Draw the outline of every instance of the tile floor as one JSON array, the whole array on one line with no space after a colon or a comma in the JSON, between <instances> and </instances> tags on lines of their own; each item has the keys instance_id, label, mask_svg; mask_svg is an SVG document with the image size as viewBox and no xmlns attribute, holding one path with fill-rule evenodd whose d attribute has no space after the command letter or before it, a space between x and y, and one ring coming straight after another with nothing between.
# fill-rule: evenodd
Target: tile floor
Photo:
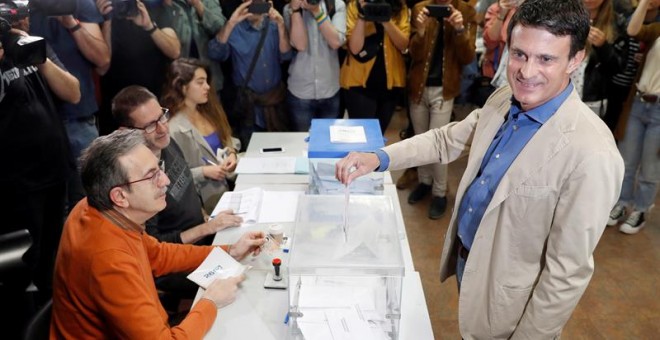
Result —
<instances>
[{"instance_id":1,"label":"tile floor","mask_svg":"<svg viewBox=\"0 0 660 340\"><path fill-rule=\"evenodd\" d=\"M646 227L637 235L627 235L619 232L617 227L610 227L606 229L595 252L595 272L590 284L562 333L563 339L660 339L660 257L660 209L654 209L648 216ZM426 218L430 197L411 206L407 202L407 197L411 189L399 190L399 197L416 270L420 272L435 339L460 339L457 318L457 294L456 283L453 277L443 283L439 282L439 261L445 234L450 217L450 209L454 203L454 195L465 166L465 161L459 161L449 166L449 180L448 211L439 221ZM399 130L407 124L405 113L397 111L385 136L392 142L399 141ZM395 181L404 171L397 171L392 174ZM660 194L656 200L656 206L660 207Z\"/></svg>"}]
</instances>

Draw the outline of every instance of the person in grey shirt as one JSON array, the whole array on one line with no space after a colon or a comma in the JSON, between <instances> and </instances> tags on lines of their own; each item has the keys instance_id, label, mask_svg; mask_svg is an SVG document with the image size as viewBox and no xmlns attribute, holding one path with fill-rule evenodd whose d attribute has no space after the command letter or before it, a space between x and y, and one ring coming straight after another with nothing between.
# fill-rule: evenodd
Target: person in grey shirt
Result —
<instances>
[{"instance_id":1,"label":"person in grey shirt","mask_svg":"<svg viewBox=\"0 0 660 340\"><path fill-rule=\"evenodd\" d=\"M339 65L337 49L345 43L346 21L346 6L342 0L293 0L284 8L284 20L289 33L291 45L296 51L289 68L287 103L294 129L298 131L308 131L312 118L335 118L339 117L340 88L339 83Z\"/></svg>"}]
</instances>

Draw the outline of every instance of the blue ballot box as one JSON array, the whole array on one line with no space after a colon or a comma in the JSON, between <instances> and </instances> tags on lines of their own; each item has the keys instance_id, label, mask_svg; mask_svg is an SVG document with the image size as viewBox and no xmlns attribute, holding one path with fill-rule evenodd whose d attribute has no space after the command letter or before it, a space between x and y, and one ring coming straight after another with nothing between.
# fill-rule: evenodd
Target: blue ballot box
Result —
<instances>
[{"instance_id":1,"label":"blue ballot box","mask_svg":"<svg viewBox=\"0 0 660 340\"><path fill-rule=\"evenodd\" d=\"M335 163L352 151L370 152L382 148L385 144L377 119L313 119L311 124L308 151L308 156L310 164L310 184L308 192L312 194L344 194L344 186L335 179ZM374 173L360 177L349 186L352 193L369 194L383 194L383 173Z\"/></svg>"}]
</instances>

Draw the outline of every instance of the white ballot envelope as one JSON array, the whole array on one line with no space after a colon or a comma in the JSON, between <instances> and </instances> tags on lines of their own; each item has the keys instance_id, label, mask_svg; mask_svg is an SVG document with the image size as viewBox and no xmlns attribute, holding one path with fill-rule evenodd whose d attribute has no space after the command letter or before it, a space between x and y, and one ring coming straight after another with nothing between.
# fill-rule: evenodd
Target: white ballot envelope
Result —
<instances>
[{"instance_id":1,"label":"white ballot envelope","mask_svg":"<svg viewBox=\"0 0 660 340\"><path fill-rule=\"evenodd\" d=\"M247 271L251 267L243 265L237 261L221 248L215 247L209 254L199 267L187 276L187 278L205 289L214 281L217 279L225 279L239 275Z\"/></svg>"}]
</instances>

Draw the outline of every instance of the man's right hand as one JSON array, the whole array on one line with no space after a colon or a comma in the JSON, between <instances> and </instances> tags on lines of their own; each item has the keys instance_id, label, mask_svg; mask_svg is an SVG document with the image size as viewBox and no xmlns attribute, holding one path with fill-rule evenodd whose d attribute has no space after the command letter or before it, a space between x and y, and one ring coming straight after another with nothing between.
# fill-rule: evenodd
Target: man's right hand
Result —
<instances>
[{"instance_id":1,"label":"man's right hand","mask_svg":"<svg viewBox=\"0 0 660 340\"><path fill-rule=\"evenodd\" d=\"M218 213L215 217L211 219L207 222L210 228L209 234L213 234L217 232L226 228L231 227L239 226L243 221L242 216L234 215L231 210L225 210Z\"/></svg>"},{"instance_id":2,"label":"man's right hand","mask_svg":"<svg viewBox=\"0 0 660 340\"><path fill-rule=\"evenodd\" d=\"M380 166L380 161L375 153L364 153L352 152L347 156L336 163L336 179L342 183L348 185L356 178L362 176L371 172Z\"/></svg>"},{"instance_id":3,"label":"man's right hand","mask_svg":"<svg viewBox=\"0 0 660 340\"><path fill-rule=\"evenodd\" d=\"M202 298L212 300L218 309L222 308L234 302L238 289L238 284L245 280L245 275L241 274L240 276L233 277L226 279L220 279L216 280L209 285L202 297Z\"/></svg>"},{"instance_id":4,"label":"man's right hand","mask_svg":"<svg viewBox=\"0 0 660 340\"><path fill-rule=\"evenodd\" d=\"M234 26L238 24L247 18L251 15L248 10L248 6L252 4L252 0L248 0L239 5L236 9L232 14L228 21L228 24L230 24Z\"/></svg>"}]
</instances>

